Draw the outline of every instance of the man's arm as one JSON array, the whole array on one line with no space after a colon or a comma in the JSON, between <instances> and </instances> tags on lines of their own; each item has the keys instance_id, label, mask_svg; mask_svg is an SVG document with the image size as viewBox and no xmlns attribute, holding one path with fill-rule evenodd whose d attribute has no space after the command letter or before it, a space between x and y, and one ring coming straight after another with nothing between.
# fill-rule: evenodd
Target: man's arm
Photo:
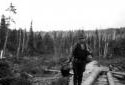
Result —
<instances>
[{"instance_id":1,"label":"man's arm","mask_svg":"<svg viewBox=\"0 0 125 85\"><path fill-rule=\"evenodd\" d=\"M91 62L93 59L93 55L92 50L88 44L86 44L87 50L87 62Z\"/></svg>"},{"instance_id":2,"label":"man's arm","mask_svg":"<svg viewBox=\"0 0 125 85\"><path fill-rule=\"evenodd\" d=\"M90 51L88 52L92 53L92 51L91 47L87 44L86 43L87 51Z\"/></svg>"},{"instance_id":3,"label":"man's arm","mask_svg":"<svg viewBox=\"0 0 125 85\"><path fill-rule=\"evenodd\" d=\"M87 60L88 63L92 61L93 59L93 55L90 51L86 50L88 51Z\"/></svg>"},{"instance_id":4,"label":"man's arm","mask_svg":"<svg viewBox=\"0 0 125 85\"><path fill-rule=\"evenodd\" d=\"M75 54L76 46L77 48L77 43L71 47L70 50L70 58L69 56L68 62L72 62L74 58Z\"/></svg>"}]
</instances>

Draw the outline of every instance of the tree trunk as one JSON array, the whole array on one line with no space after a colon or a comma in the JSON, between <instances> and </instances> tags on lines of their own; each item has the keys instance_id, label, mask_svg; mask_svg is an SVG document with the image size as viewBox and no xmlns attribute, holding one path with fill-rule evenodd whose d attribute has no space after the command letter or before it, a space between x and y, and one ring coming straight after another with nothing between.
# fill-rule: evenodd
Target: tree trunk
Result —
<instances>
[{"instance_id":1,"label":"tree trunk","mask_svg":"<svg viewBox=\"0 0 125 85\"><path fill-rule=\"evenodd\" d=\"M115 85L112 75L113 74L109 71L108 73L107 71L107 74L109 85Z\"/></svg>"},{"instance_id":2,"label":"tree trunk","mask_svg":"<svg viewBox=\"0 0 125 85\"><path fill-rule=\"evenodd\" d=\"M111 73L119 75L125 76L125 72L115 72L111 71Z\"/></svg>"},{"instance_id":3,"label":"tree trunk","mask_svg":"<svg viewBox=\"0 0 125 85\"><path fill-rule=\"evenodd\" d=\"M116 38L116 31L114 31L113 36L113 40L117 39Z\"/></svg>"},{"instance_id":4,"label":"tree trunk","mask_svg":"<svg viewBox=\"0 0 125 85\"><path fill-rule=\"evenodd\" d=\"M98 67L96 67L89 77L84 81L82 85L93 85L93 84L97 77L102 71L102 69Z\"/></svg>"},{"instance_id":5,"label":"tree trunk","mask_svg":"<svg viewBox=\"0 0 125 85\"><path fill-rule=\"evenodd\" d=\"M108 51L108 42L106 42L105 45L104 52L104 56L102 57L106 58Z\"/></svg>"},{"instance_id":6,"label":"tree trunk","mask_svg":"<svg viewBox=\"0 0 125 85\"><path fill-rule=\"evenodd\" d=\"M5 55L6 47L8 39L9 30L7 30L6 36L4 44L2 57L6 56Z\"/></svg>"},{"instance_id":7,"label":"tree trunk","mask_svg":"<svg viewBox=\"0 0 125 85\"><path fill-rule=\"evenodd\" d=\"M23 33L23 38L22 49L21 53L23 54L25 46L25 40L26 34L25 36L26 32L26 28L25 31Z\"/></svg>"},{"instance_id":8,"label":"tree trunk","mask_svg":"<svg viewBox=\"0 0 125 85\"><path fill-rule=\"evenodd\" d=\"M17 57L16 55L17 61L19 59L19 55L21 42L21 29L19 32L19 43L17 51Z\"/></svg>"},{"instance_id":9,"label":"tree trunk","mask_svg":"<svg viewBox=\"0 0 125 85\"><path fill-rule=\"evenodd\" d=\"M101 50L100 47L101 49L101 44L100 40L101 36L99 32L98 34L98 38L99 48L98 47L99 51L99 57L101 57Z\"/></svg>"},{"instance_id":10,"label":"tree trunk","mask_svg":"<svg viewBox=\"0 0 125 85\"><path fill-rule=\"evenodd\" d=\"M0 60L1 59L3 58L3 50L1 50Z\"/></svg>"}]
</instances>

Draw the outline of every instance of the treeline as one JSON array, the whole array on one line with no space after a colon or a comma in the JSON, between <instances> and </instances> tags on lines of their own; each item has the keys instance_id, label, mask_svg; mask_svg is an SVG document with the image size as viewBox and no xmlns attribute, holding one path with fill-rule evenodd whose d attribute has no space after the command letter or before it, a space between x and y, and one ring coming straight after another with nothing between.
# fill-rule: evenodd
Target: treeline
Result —
<instances>
[{"instance_id":1,"label":"treeline","mask_svg":"<svg viewBox=\"0 0 125 85\"><path fill-rule=\"evenodd\" d=\"M87 42L90 46L92 49L94 57L95 56L100 56L104 58L107 57L120 56L124 56L125 48L125 28L115 29L108 29L104 30L86 31L82 30L70 31L61 31L43 32L34 32L33 29L36 29L32 27L32 21L31 23L30 30L28 33L26 30L22 30L21 28L18 30L10 30L8 24L7 24L5 16L3 15L1 19L0 30L0 50L4 50L5 56L10 55L8 56L12 55L16 57L17 58L25 56L43 55L46 54L53 54L56 56L60 57L64 55L70 55L70 52L72 47L75 42L77 42L77 37L82 34L85 34L87 38Z\"/></svg>"}]
</instances>

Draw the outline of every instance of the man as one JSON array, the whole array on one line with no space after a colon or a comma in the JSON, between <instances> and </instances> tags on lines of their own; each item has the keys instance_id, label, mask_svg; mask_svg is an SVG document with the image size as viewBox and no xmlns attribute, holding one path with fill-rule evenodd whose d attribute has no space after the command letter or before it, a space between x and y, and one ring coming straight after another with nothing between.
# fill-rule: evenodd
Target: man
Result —
<instances>
[{"instance_id":1,"label":"man","mask_svg":"<svg viewBox=\"0 0 125 85\"><path fill-rule=\"evenodd\" d=\"M85 66L88 62L88 56L89 58L89 59L93 57L89 55L91 55L91 54L90 50L87 45L86 43L86 39L85 36L80 36L78 41L74 46L72 50L72 57L71 57L73 68L74 76L73 81L74 79L74 85L81 85L83 72L85 71Z\"/></svg>"}]
</instances>

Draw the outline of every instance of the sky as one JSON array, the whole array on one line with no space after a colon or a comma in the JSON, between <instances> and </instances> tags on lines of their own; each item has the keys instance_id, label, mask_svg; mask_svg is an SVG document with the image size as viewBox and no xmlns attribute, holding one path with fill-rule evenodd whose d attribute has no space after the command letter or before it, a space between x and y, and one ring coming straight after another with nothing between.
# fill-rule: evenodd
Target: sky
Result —
<instances>
[{"instance_id":1,"label":"sky","mask_svg":"<svg viewBox=\"0 0 125 85\"><path fill-rule=\"evenodd\" d=\"M63 30L73 30L82 29L86 30L103 29L108 28L125 27L125 1L123 0L0 0L0 17L3 13L4 14L7 16L11 16L15 19L16 23L17 24L13 24L12 28L16 27L17 29L20 28L25 28L28 30L29 30L31 21L33 21L33 30L36 31L44 31ZM10 12L5 11L9 6L11 2L12 2L15 7L16 5L17 13L18 14L14 15L9 13Z\"/></svg>"}]
</instances>

